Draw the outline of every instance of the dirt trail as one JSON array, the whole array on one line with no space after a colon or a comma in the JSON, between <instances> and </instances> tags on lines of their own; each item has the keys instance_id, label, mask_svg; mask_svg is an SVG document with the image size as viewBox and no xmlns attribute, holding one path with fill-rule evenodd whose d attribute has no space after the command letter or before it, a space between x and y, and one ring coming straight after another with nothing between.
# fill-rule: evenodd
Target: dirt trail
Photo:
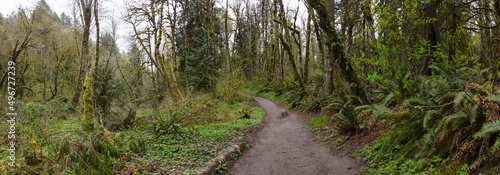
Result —
<instances>
[{"instance_id":1,"label":"dirt trail","mask_svg":"<svg viewBox=\"0 0 500 175\"><path fill-rule=\"evenodd\" d=\"M314 135L306 123L312 118L306 118L303 114L294 111L288 110L289 116L283 117L282 112L287 111L287 109L263 98L255 97L256 104L266 111L266 115L263 119L260 131L256 133L251 144L252 147L244 151L243 155L234 162L224 174L245 175L265 175L270 174L277 175L281 174L290 175L294 174L307 175L326 174L330 175L337 174L341 175L346 174L360 174L359 169L359 165L354 158L336 156L325 144L320 141L314 139Z\"/></svg>"}]
</instances>

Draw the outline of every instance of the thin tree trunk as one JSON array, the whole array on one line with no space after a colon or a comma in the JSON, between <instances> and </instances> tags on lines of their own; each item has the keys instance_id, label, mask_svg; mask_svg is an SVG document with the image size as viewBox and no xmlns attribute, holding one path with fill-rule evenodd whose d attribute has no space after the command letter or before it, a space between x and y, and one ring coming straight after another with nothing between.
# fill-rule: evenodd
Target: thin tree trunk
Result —
<instances>
[{"instance_id":1,"label":"thin tree trunk","mask_svg":"<svg viewBox=\"0 0 500 175\"><path fill-rule=\"evenodd\" d=\"M312 19L312 13L309 13L308 15L306 31L306 45L304 65L303 72L303 76L302 76L305 82L307 82L309 69L307 68L309 67L310 51L311 30L311 26L310 22ZM310 8L307 9L310 10Z\"/></svg>"},{"instance_id":2,"label":"thin tree trunk","mask_svg":"<svg viewBox=\"0 0 500 175\"><path fill-rule=\"evenodd\" d=\"M94 0L94 13L96 29L96 52L95 65L94 67L98 68L99 64L99 60L100 46L100 29L98 15L98 0Z\"/></svg>"},{"instance_id":3,"label":"thin tree trunk","mask_svg":"<svg viewBox=\"0 0 500 175\"><path fill-rule=\"evenodd\" d=\"M185 2L186 4L188 0L187 0L182 3L183 12L182 10L183 16L183 26L184 44L184 48L185 70L185 77L186 95L189 96L189 89L188 72L188 50L189 48L187 35L186 30L186 9Z\"/></svg>"},{"instance_id":4,"label":"thin tree trunk","mask_svg":"<svg viewBox=\"0 0 500 175\"><path fill-rule=\"evenodd\" d=\"M226 4L225 19L225 39L226 51L227 61L227 65L229 69L229 73L232 73L232 62L230 53L229 42L228 22L228 9L229 5L228 4L228 0L226 0Z\"/></svg>"}]
</instances>

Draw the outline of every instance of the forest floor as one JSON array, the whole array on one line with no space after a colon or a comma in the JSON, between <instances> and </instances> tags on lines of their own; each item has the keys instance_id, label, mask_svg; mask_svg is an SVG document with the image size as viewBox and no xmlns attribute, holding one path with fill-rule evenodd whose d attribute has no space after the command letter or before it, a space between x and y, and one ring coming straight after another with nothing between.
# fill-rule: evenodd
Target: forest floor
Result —
<instances>
[{"instance_id":1,"label":"forest floor","mask_svg":"<svg viewBox=\"0 0 500 175\"><path fill-rule=\"evenodd\" d=\"M262 121L259 131L253 135L250 139L251 148L245 150L241 157L228 165L228 170L222 174L240 174L244 175L249 174L315 174L360 174L365 165L359 160L351 156L345 156L339 151L335 151L329 148L326 143L320 141L314 138L315 134L311 130L307 124L312 118L305 115L299 112L290 110L280 105L278 105L264 98L255 97L255 105L265 110L266 114ZM282 115L287 110L288 115Z\"/></svg>"}]
</instances>

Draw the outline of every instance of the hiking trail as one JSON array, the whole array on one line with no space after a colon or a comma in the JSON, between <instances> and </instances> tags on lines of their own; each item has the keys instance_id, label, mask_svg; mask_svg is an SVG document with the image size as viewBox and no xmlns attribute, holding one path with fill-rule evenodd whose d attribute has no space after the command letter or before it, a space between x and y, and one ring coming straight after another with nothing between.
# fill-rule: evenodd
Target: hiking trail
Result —
<instances>
[{"instance_id":1,"label":"hiking trail","mask_svg":"<svg viewBox=\"0 0 500 175\"><path fill-rule=\"evenodd\" d=\"M255 105L265 110L266 114L262 121L260 130L252 136L251 147L246 149L239 158L230 164L227 171L221 174L248 175L262 175L267 174L280 175L278 174L289 175L297 174L304 175L314 175L355 174L360 174L361 165L356 159L351 157L334 155L334 151L329 148L325 143L314 139L314 134L309 127L307 123L311 118L299 112L290 110L264 98L256 97L250 97L255 99Z\"/></svg>"}]
</instances>

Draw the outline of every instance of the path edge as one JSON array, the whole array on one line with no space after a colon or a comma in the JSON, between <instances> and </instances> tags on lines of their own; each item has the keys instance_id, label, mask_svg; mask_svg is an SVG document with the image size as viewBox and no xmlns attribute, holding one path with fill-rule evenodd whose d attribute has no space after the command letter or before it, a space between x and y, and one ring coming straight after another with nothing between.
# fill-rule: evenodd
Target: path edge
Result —
<instances>
[{"instance_id":1,"label":"path edge","mask_svg":"<svg viewBox=\"0 0 500 175\"><path fill-rule=\"evenodd\" d=\"M245 144L245 142L241 142L233 145L225 151L213 159L209 162L204 165L206 166L201 167L191 174L196 175L212 175L217 173L216 169L218 166L223 164L231 160L232 160L233 156L232 155L238 151L242 152L242 149Z\"/></svg>"}]
</instances>

